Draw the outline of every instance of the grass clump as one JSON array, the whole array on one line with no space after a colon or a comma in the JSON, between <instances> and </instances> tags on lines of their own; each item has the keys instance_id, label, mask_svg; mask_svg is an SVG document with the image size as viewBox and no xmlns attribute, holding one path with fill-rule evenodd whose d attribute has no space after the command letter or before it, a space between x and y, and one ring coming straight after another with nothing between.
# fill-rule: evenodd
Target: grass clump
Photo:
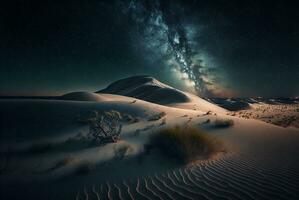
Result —
<instances>
[{"instance_id":1,"label":"grass clump","mask_svg":"<svg viewBox=\"0 0 299 200\"><path fill-rule=\"evenodd\" d=\"M215 120L215 124L214 122L215 127L220 128L226 128L230 127L234 125L234 121L230 119L219 119Z\"/></svg>"},{"instance_id":2,"label":"grass clump","mask_svg":"<svg viewBox=\"0 0 299 200\"><path fill-rule=\"evenodd\" d=\"M176 127L164 129L155 134L150 138L149 142L146 146L146 151L153 149L157 149L166 155L176 159L182 163L186 163L202 158L206 158L217 152L223 151L221 143L214 137L205 133L197 128L191 127L184 127L176 126Z\"/></svg>"}]
</instances>

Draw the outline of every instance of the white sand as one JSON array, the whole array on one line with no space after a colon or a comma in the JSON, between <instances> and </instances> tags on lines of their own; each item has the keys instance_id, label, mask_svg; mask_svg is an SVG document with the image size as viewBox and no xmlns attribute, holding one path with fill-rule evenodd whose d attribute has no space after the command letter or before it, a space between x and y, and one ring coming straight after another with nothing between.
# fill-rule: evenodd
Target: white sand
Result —
<instances>
[{"instance_id":1,"label":"white sand","mask_svg":"<svg viewBox=\"0 0 299 200\"><path fill-rule=\"evenodd\" d=\"M198 97L180 91L180 95L187 97L187 102L174 102L170 99L162 102L173 102L161 105L122 95L100 94L83 92L70 94L62 97L66 100L0 100L1 116L1 186L4 196L10 198L24 197L39 198L45 195L54 199L77 198L128 199L200 199L214 199L218 198L233 199L294 199L299 191L298 185L299 181L299 159L295 155L298 150L299 136L299 129L286 129L252 119L247 119L226 115L227 111ZM205 129L209 134L217 135L225 144L228 153L219 155L213 159L202 161L183 167L172 161L158 155L150 155L140 159L135 156L142 152L149 135L159 129L174 125L195 126ZM116 110L123 114L129 114L138 119L138 122L124 125L119 142L108 144L104 146L85 146L77 143L69 148L63 146L59 148L55 147L42 153L27 152L32 144L43 144L47 142L54 144L65 142L69 138L74 138L79 132L84 135L88 133L88 125L77 121L87 117L94 111L108 111ZM217 119L230 119L234 121L234 126L227 128L216 128L213 122ZM125 160L115 159L115 150L124 146L129 147L125 155ZM156 121L147 121L151 116L165 111L165 116ZM152 81L157 86L166 87L165 85ZM19 192L8 189L15 186ZM166 124L162 124L162 119L166 119Z\"/></svg>"}]
</instances>

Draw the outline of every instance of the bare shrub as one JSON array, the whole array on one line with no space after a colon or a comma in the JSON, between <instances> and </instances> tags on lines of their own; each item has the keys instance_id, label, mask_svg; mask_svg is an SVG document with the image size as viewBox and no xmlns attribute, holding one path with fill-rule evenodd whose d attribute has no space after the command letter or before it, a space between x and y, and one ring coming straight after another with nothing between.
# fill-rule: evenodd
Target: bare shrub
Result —
<instances>
[{"instance_id":1,"label":"bare shrub","mask_svg":"<svg viewBox=\"0 0 299 200\"><path fill-rule=\"evenodd\" d=\"M122 126L121 121L120 123L121 118L121 114L117 111L111 110L113 111L105 112L101 114L96 113L96 115L94 119L90 120L89 125L89 137L100 143L116 142L118 139L121 132Z\"/></svg>"}]
</instances>

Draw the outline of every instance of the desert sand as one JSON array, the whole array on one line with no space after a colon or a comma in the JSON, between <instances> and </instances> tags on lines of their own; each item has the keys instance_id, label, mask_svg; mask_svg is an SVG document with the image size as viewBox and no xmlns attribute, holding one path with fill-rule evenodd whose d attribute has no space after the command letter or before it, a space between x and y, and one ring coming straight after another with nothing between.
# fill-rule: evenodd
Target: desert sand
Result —
<instances>
[{"instance_id":1,"label":"desert sand","mask_svg":"<svg viewBox=\"0 0 299 200\"><path fill-rule=\"evenodd\" d=\"M231 112L197 96L170 87L150 77L138 76L116 82L106 88L95 93L89 92L77 92L64 95L55 99L48 100L42 99L0 99L1 121L1 171L0 175L1 195L6 199L35 199L39 198L46 199L297 199L299 192L299 159L297 155L299 139L299 129L294 127L284 128L254 119L246 119L236 114L231 116ZM158 154L143 154L144 147L150 135L161 129L175 125L188 126L195 126L220 139L224 143L225 151L206 159L198 160L187 165L182 165L173 160ZM86 144L86 135L88 131L88 125L83 122L96 112L115 110L130 119L124 125L118 142L99 146ZM233 125L228 127L217 127L215 121L220 120L233 120ZM118 151L125 148L125 152L120 156L116 156ZM272 113L275 108L270 108Z\"/></svg>"},{"instance_id":2,"label":"desert sand","mask_svg":"<svg viewBox=\"0 0 299 200\"><path fill-rule=\"evenodd\" d=\"M269 104L260 102L258 103L251 104L250 109L247 109L229 113L231 115L235 115L244 118L248 118L257 119L276 125L284 127L294 127L299 128L299 105L298 103L290 104Z\"/></svg>"}]
</instances>

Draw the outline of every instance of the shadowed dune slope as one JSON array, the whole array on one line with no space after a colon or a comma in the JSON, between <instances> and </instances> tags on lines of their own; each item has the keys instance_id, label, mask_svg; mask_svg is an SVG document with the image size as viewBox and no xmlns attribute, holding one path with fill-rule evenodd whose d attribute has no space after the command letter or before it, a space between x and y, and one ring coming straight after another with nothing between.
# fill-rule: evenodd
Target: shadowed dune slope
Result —
<instances>
[{"instance_id":1,"label":"shadowed dune slope","mask_svg":"<svg viewBox=\"0 0 299 200\"><path fill-rule=\"evenodd\" d=\"M148 76L135 76L119 80L111 84L106 88L95 93L106 93L122 95L144 100L149 102L156 103L164 105L174 103L182 103L190 101L189 97L183 92L162 83L152 77Z\"/></svg>"}]
</instances>

